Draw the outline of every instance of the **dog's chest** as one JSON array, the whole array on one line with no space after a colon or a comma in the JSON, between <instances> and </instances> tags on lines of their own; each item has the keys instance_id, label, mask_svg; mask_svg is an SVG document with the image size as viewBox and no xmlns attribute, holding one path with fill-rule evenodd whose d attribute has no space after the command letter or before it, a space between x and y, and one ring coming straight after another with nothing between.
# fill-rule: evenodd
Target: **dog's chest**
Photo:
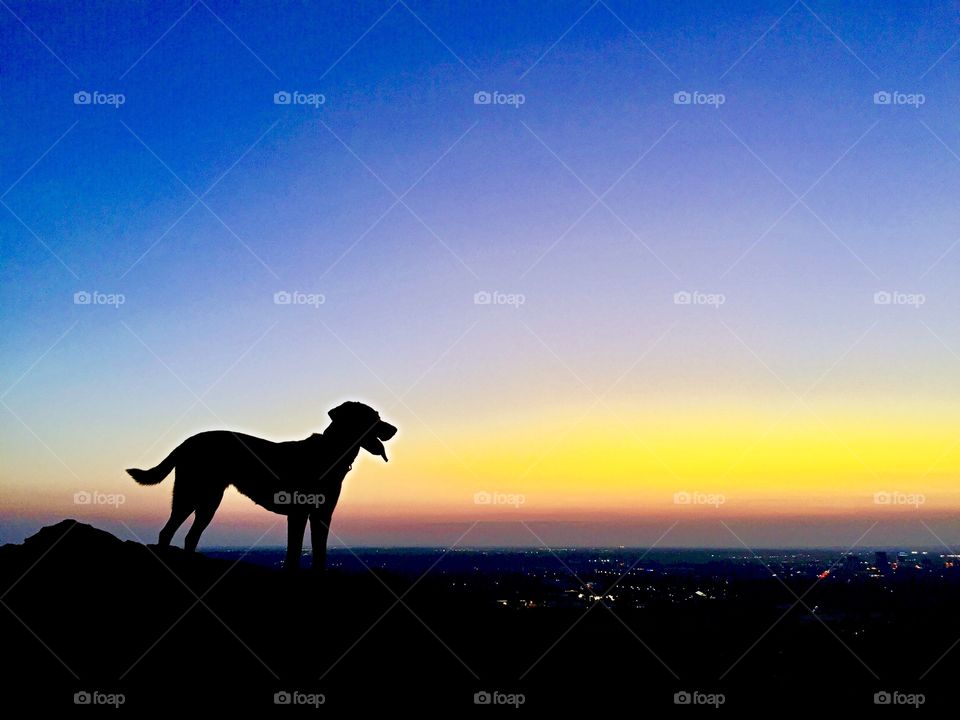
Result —
<instances>
[{"instance_id":1,"label":"dog's chest","mask_svg":"<svg viewBox=\"0 0 960 720\"><path fill-rule=\"evenodd\" d=\"M283 453L282 465L280 476L299 486L320 487L338 486L349 471L356 456L356 452L346 452L321 434L315 434L304 440L293 443L296 447L290 449L290 453Z\"/></svg>"}]
</instances>

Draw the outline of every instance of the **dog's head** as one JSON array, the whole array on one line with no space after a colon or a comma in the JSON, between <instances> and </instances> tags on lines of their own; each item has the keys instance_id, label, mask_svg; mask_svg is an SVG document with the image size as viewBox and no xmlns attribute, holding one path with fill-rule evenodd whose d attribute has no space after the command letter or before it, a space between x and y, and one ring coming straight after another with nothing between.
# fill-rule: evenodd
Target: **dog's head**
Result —
<instances>
[{"instance_id":1,"label":"dog's head","mask_svg":"<svg viewBox=\"0 0 960 720\"><path fill-rule=\"evenodd\" d=\"M398 432L396 427L380 419L379 414L372 408L360 402L348 401L329 411L328 415L333 423L332 427L336 426L338 432L343 432L348 437L354 438L359 445L372 454L381 456L385 461L389 460L382 441L388 441Z\"/></svg>"}]
</instances>

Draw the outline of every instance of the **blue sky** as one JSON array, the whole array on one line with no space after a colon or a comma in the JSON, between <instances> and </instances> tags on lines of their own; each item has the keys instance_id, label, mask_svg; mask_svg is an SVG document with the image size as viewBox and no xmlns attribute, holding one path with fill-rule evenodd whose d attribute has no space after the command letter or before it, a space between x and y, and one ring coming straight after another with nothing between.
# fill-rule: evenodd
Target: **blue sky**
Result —
<instances>
[{"instance_id":1,"label":"blue sky","mask_svg":"<svg viewBox=\"0 0 960 720\"><path fill-rule=\"evenodd\" d=\"M884 413L897 437L912 437L919 418L941 430L951 415L960 335L955 325L959 166L957 10L947 3L494 3L231 4L205 1L146 6L7 2L0 10L0 186L3 424L5 515L25 524L63 515L76 488L125 489L146 533L167 500L126 486L119 468L153 463L190 432L222 425L284 440L322 429L326 409L345 397L363 398L398 418L409 461L358 477L352 507L410 520L390 538L417 542L436 515L470 516L470 497L494 470L504 491L529 481L502 437L517 425L544 449L563 428L611 422L598 406L639 427L664 409L687 412L691 426L727 412L752 428L771 410L789 410L804 389L824 435L803 452L833 458L822 443L839 442L856 455L868 422ZM960 500L922 472L953 473L950 437L937 446L906 445L869 468L875 479L849 478L826 460L805 501L829 507L828 485L860 493L897 482L926 489L939 512ZM566 501L596 485L624 493L622 479L605 479L610 449L596 447L598 478L538 480L541 519L563 519ZM645 489L723 476L657 479L636 468L636 518L651 508ZM521 295L522 307L475 305L478 291ZM724 297L721 308L677 305L678 291ZM274 292L322 294L323 305L276 305ZM124 296L121 307L74 304L75 292ZM323 104L277 105L273 95L281 91L323 95ZM74 104L75 92L122 94L123 105ZM522 105L475 104L476 92L523 95ZM923 306L876 305L877 292L923 297ZM775 497L791 467L789 457L763 481ZM676 104L677 92L723 97L722 104ZM623 509L622 495L598 498L596 513ZM467 457L479 447L500 458L494 469ZM650 449L672 466L676 437ZM239 501L209 533L231 541L229 518ZM590 465L586 448L570 466ZM788 527L783 542L806 540Z\"/></svg>"}]
</instances>

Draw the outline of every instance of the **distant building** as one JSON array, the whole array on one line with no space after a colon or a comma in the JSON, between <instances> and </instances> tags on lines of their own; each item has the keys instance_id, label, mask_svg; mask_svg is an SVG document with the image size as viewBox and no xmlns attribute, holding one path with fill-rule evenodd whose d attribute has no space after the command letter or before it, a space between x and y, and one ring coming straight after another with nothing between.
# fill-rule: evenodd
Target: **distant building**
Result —
<instances>
[{"instance_id":1,"label":"distant building","mask_svg":"<svg viewBox=\"0 0 960 720\"><path fill-rule=\"evenodd\" d=\"M856 574L863 569L864 563L858 555L854 554L848 554L844 556L842 563L842 570L845 575L852 575Z\"/></svg>"},{"instance_id":2,"label":"distant building","mask_svg":"<svg viewBox=\"0 0 960 720\"><path fill-rule=\"evenodd\" d=\"M919 554L915 551L908 552L904 551L900 551L898 554L898 572L908 572L915 571L920 568L919 559Z\"/></svg>"}]
</instances>

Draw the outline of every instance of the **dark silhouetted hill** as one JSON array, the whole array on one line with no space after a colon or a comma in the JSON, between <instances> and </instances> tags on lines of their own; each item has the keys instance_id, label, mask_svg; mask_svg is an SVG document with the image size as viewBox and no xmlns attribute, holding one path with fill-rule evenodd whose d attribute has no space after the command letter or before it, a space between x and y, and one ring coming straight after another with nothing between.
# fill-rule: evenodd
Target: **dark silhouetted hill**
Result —
<instances>
[{"instance_id":1,"label":"dark silhouetted hill","mask_svg":"<svg viewBox=\"0 0 960 720\"><path fill-rule=\"evenodd\" d=\"M727 709L755 706L846 703L872 709L874 691L926 689L931 705L959 667L960 654L949 654L922 683L918 678L960 635L953 611L960 597L956 588L904 590L877 621L872 594L857 595L848 614L831 611L829 628L801 608L777 580L755 580L732 589L727 601L647 608L503 608L484 594L465 592L463 583L438 569L420 579L389 572L330 572L321 579L250 564L128 542L78 521L66 520L41 530L21 544L0 547L0 576L5 702L37 708L73 708L76 692L104 702L122 693L124 711L148 712L160 709L276 711L275 698L306 702L323 697L327 711L365 708L486 710L474 705L475 693L498 693L502 702L522 692L525 708L590 711L673 709L675 692L724 693ZM840 603L845 591L840 583L804 598L806 604ZM492 583L522 587L530 579L502 577Z\"/></svg>"}]
</instances>

